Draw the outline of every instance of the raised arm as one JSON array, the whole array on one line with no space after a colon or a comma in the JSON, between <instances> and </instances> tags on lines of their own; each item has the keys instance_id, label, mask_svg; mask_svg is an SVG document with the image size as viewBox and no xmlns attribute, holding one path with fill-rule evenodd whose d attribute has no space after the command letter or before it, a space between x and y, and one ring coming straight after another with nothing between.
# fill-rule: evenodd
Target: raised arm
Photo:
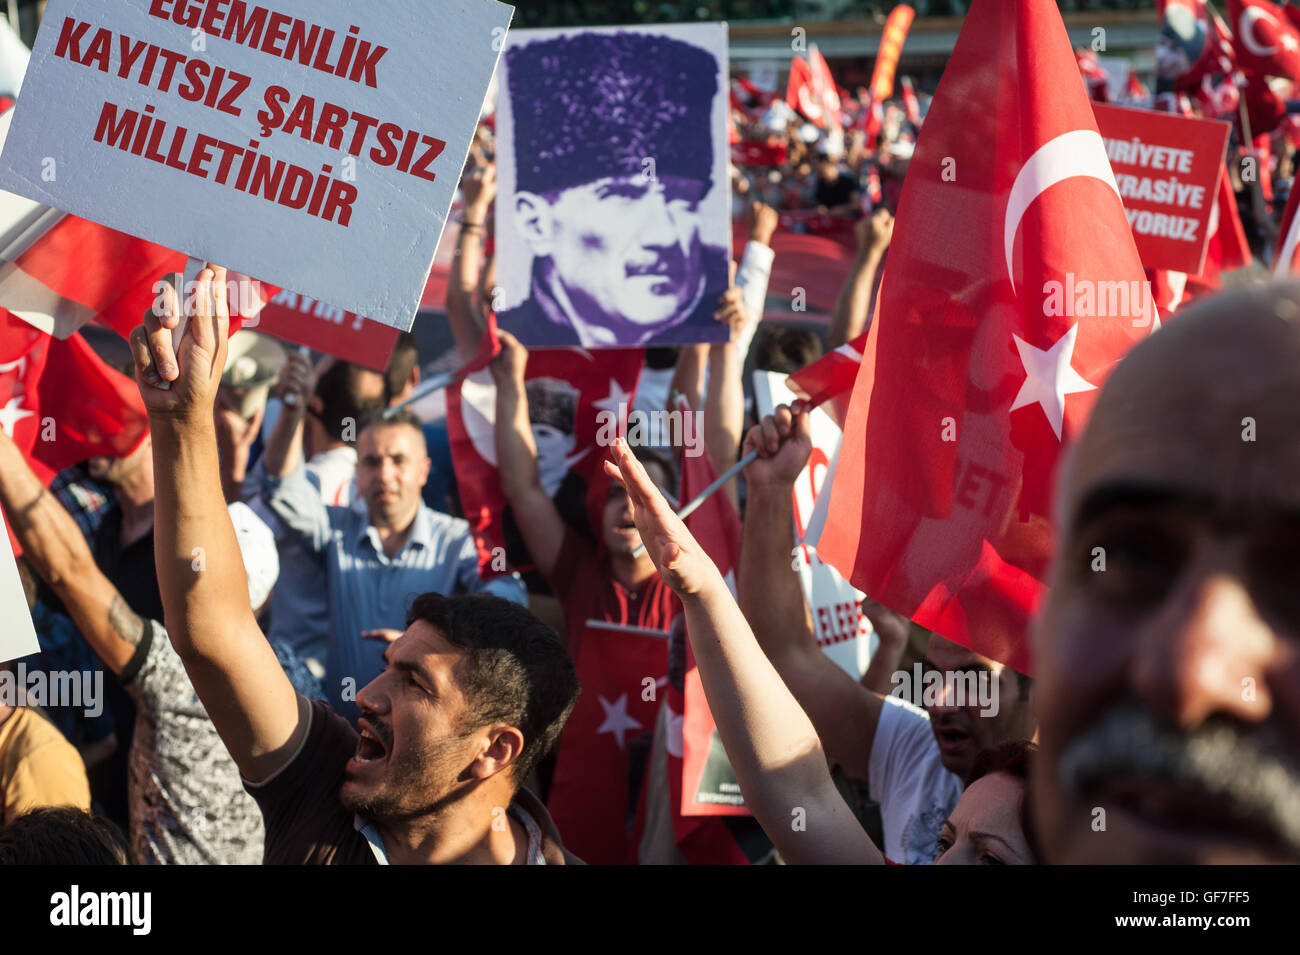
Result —
<instances>
[{"instance_id":1,"label":"raised arm","mask_svg":"<svg viewBox=\"0 0 1300 955\"><path fill-rule=\"evenodd\" d=\"M720 298L715 320L730 325L733 337L727 342L709 346L708 372L703 419L703 440L715 473L720 474L735 463L744 426L743 357L735 341L751 322L742 289L734 284L735 268L732 264L733 285ZM733 504L739 506L737 480L733 479L723 487Z\"/></svg>"},{"instance_id":2,"label":"raised arm","mask_svg":"<svg viewBox=\"0 0 1300 955\"><path fill-rule=\"evenodd\" d=\"M490 367L496 386L496 443L501 487L530 555L543 576L549 577L554 569L561 550L565 528L560 513L542 485L525 390L525 370L528 358L527 352L510 333L502 331L500 335L502 350Z\"/></svg>"},{"instance_id":3,"label":"raised arm","mask_svg":"<svg viewBox=\"0 0 1300 955\"><path fill-rule=\"evenodd\" d=\"M828 347L833 349L859 337L866 328L876 273L892 238L894 218L886 209L880 208L868 219L862 219L856 225L855 230L858 242L858 252L849 275L841 289L834 308L828 332Z\"/></svg>"},{"instance_id":4,"label":"raised arm","mask_svg":"<svg viewBox=\"0 0 1300 955\"><path fill-rule=\"evenodd\" d=\"M792 863L849 864L882 863L882 855L858 823L833 783L814 727L761 649L720 574L620 439L614 449L614 463L605 465L608 472L628 489L637 527L661 576L680 598L706 697L747 805L785 859Z\"/></svg>"},{"instance_id":5,"label":"raised arm","mask_svg":"<svg viewBox=\"0 0 1300 955\"><path fill-rule=\"evenodd\" d=\"M784 405L748 433L743 450L757 449L760 456L746 471L748 494L737 577L739 607L751 624L758 643L813 723L829 757L852 778L866 779L872 743L883 704L882 698L863 687L829 659L817 645L796 567L803 554L795 546L792 488L812 452L806 413L795 415Z\"/></svg>"},{"instance_id":6,"label":"raised arm","mask_svg":"<svg viewBox=\"0 0 1300 955\"><path fill-rule=\"evenodd\" d=\"M466 173L461 182L461 189L466 202L446 296L446 308L454 340L463 360L469 361L476 352L485 329L477 318L474 301L484 263L483 240L488 228L488 218L497 189L495 164L488 163Z\"/></svg>"},{"instance_id":7,"label":"raised arm","mask_svg":"<svg viewBox=\"0 0 1300 955\"><path fill-rule=\"evenodd\" d=\"M295 692L259 628L249 605L247 582L238 544L222 493L212 408L226 356L229 320L225 269L208 267L199 274L195 308L178 350L172 346L180 309L176 290L166 286L159 305L130 336L138 383L152 428L155 481L155 560L168 633L208 714L243 776L251 782L261 782L289 762L306 732L307 705Z\"/></svg>"},{"instance_id":8,"label":"raised arm","mask_svg":"<svg viewBox=\"0 0 1300 955\"><path fill-rule=\"evenodd\" d=\"M5 431L0 428L0 501L30 566L56 592L77 627L113 674L120 674L132 658L143 635L143 623L96 565L88 545L70 514L41 483Z\"/></svg>"},{"instance_id":9,"label":"raised arm","mask_svg":"<svg viewBox=\"0 0 1300 955\"><path fill-rule=\"evenodd\" d=\"M274 478L283 478L293 472L303 461L303 438L305 415L314 385L314 370L308 358L293 351L282 368L274 390L275 394L283 399L280 412L264 450L261 464L266 474Z\"/></svg>"}]
</instances>

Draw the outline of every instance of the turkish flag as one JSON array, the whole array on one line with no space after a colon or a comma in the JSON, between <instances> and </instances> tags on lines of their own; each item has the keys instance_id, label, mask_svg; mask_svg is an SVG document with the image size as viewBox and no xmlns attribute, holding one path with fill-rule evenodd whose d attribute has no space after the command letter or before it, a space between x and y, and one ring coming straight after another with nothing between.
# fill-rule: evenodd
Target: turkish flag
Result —
<instances>
[{"instance_id":1,"label":"turkish flag","mask_svg":"<svg viewBox=\"0 0 1300 955\"><path fill-rule=\"evenodd\" d=\"M0 308L0 426L19 448L43 483L47 484L60 469L96 456L122 457L136 450L148 432L147 416L135 382L104 364L78 333L63 341L44 334ZM11 535L15 554L22 552Z\"/></svg>"},{"instance_id":2,"label":"turkish flag","mask_svg":"<svg viewBox=\"0 0 1300 955\"><path fill-rule=\"evenodd\" d=\"M1050 503L1056 464L1065 445L1081 430L1100 386L1121 356L1156 325L1155 309L1109 163L1056 5L974 0L935 96L902 190L894 239L854 390L819 556L878 601L944 636L1027 674L1032 672L1026 628L1041 595L1052 546Z\"/></svg>"},{"instance_id":3,"label":"turkish flag","mask_svg":"<svg viewBox=\"0 0 1300 955\"><path fill-rule=\"evenodd\" d=\"M588 620L575 663L582 692L561 736L547 806L569 849L590 864L625 864L636 860L629 824L631 809L635 809L629 759L629 742L652 731L659 707L658 696L666 681L668 634Z\"/></svg>"},{"instance_id":4,"label":"turkish flag","mask_svg":"<svg viewBox=\"0 0 1300 955\"><path fill-rule=\"evenodd\" d=\"M864 333L855 340L840 346L804 368L792 374L787 381L789 388L807 404L815 408L830 400L831 405L828 411L842 429L848 417L850 399L860 368L868 333Z\"/></svg>"},{"instance_id":5,"label":"turkish flag","mask_svg":"<svg viewBox=\"0 0 1300 955\"><path fill-rule=\"evenodd\" d=\"M826 61L815 45L810 48L807 60L797 56L792 58L786 99L789 106L800 111L808 121L824 129L838 128L842 123L841 105L837 86Z\"/></svg>"},{"instance_id":6,"label":"turkish flag","mask_svg":"<svg viewBox=\"0 0 1300 955\"><path fill-rule=\"evenodd\" d=\"M1300 189L1293 184L1283 214L1279 233L1280 244L1276 252L1273 265L1274 277L1282 278L1298 270L1297 252L1300 247L1300 217L1296 216L1297 208L1300 203Z\"/></svg>"},{"instance_id":7,"label":"turkish flag","mask_svg":"<svg viewBox=\"0 0 1300 955\"><path fill-rule=\"evenodd\" d=\"M1245 70L1264 75L1300 80L1300 32L1280 6L1265 0L1228 0L1228 14L1233 31L1233 46L1238 64Z\"/></svg>"},{"instance_id":8,"label":"turkish flag","mask_svg":"<svg viewBox=\"0 0 1300 955\"><path fill-rule=\"evenodd\" d=\"M1157 17L1163 25L1162 32L1168 37L1177 37L1178 52L1189 61L1189 67L1172 81L1176 91L1192 91L1199 87L1204 76L1212 74L1230 74L1237 67L1232 41L1232 33L1217 15L1207 11L1205 0L1157 0Z\"/></svg>"},{"instance_id":9,"label":"turkish flag","mask_svg":"<svg viewBox=\"0 0 1300 955\"><path fill-rule=\"evenodd\" d=\"M530 352L525 375L543 485L569 524L578 527L597 525L592 515L592 499L598 497L602 506L606 478L599 464L603 458L597 445L600 412L607 411L621 418L632 405L645 354L644 349L610 349L595 353L579 349L547 349ZM486 578L501 570L492 568L494 549L505 548L511 565L527 571L531 562L513 534L508 542L503 514L507 508L497 472L495 429L496 390L484 357L500 344L486 335L478 355L466 367L479 367L447 390L449 439L462 510L474 531L480 557L480 570Z\"/></svg>"},{"instance_id":10,"label":"turkish flag","mask_svg":"<svg viewBox=\"0 0 1300 955\"><path fill-rule=\"evenodd\" d=\"M919 102L911 81L909 77L904 76L901 80L902 99L907 120L914 126L919 127L922 121Z\"/></svg>"}]
</instances>

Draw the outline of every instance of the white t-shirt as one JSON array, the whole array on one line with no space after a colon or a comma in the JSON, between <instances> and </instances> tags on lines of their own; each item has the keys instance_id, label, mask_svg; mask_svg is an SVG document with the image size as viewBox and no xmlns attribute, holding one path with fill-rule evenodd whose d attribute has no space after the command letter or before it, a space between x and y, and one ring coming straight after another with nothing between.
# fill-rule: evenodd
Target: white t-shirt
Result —
<instances>
[{"instance_id":1,"label":"white t-shirt","mask_svg":"<svg viewBox=\"0 0 1300 955\"><path fill-rule=\"evenodd\" d=\"M943 823L957 803L962 791L961 780L943 766L927 712L894 696L886 696L871 749L869 765L869 790L871 798L880 804L884 839L883 853L892 861L905 864L930 864L937 854L937 843Z\"/></svg>"}]
</instances>

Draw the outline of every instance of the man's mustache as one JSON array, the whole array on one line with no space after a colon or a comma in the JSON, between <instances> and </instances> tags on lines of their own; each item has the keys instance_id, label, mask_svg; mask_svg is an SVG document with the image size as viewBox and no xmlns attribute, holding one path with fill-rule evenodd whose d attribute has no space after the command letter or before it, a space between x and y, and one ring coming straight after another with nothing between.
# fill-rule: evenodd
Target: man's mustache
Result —
<instances>
[{"instance_id":1,"label":"man's mustache","mask_svg":"<svg viewBox=\"0 0 1300 955\"><path fill-rule=\"evenodd\" d=\"M1203 793L1207 803L1223 807L1227 818L1273 834L1287 853L1300 858L1300 778L1293 743L1275 723L1247 726L1226 717L1213 719L1192 733L1175 732L1160 726L1146 709L1129 700L1114 705L1072 741L1062 754L1058 771L1061 786L1075 797L1086 797L1117 777L1149 777L1185 790Z\"/></svg>"},{"instance_id":2,"label":"man's mustache","mask_svg":"<svg viewBox=\"0 0 1300 955\"><path fill-rule=\"evenodd\" d=\"M686 258L682 250L675 247L669 249L661 249L649 262L629 262L624 269L628 278L659 275L666 277L679 277L684 273L686 266Z\"/></svg>"}]
</instances>

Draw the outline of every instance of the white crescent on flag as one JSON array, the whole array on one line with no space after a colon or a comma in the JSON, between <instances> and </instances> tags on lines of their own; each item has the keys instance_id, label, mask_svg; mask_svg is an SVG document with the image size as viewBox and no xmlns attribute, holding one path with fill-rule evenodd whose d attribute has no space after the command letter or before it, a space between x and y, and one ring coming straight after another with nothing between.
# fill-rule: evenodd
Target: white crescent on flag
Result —
<instances>
[{"instance_id":1,"label":"white crescent on flag","mask_svg":"<svg viewBox=\"0 0 1300 955\"><path fill-rule=\"evenodd\" d=\"M1254 33L1253 28L1258 19L1272 23L1284 40L1288 38L1280 23L1267 11L1257 7L1247 7L1242 10L1239 20L1239 31L1243 45L1254 55L1260 57L1268 57L1277 53L1277 47L1261 44Z\"/></svg>"},{"instance_id":2,"label":"white crescent on flag","mask_svg":"<svg viewBox=\"0 0 1300 955\"><path fill-rule=\"evenodd\" d=\"M1095 178L1109 186L1123 203L1101 136L1094 130L1075 130L1060 135L1044 144L1027 160L1015 179L1008 198L1004 229L1004 246L1008 273L1014 292L1015 286L1012 259L1014 243L1021 219L1034 200L1051 186L1070 178L1080 177Z\"/></svg>"}]
</instances>

